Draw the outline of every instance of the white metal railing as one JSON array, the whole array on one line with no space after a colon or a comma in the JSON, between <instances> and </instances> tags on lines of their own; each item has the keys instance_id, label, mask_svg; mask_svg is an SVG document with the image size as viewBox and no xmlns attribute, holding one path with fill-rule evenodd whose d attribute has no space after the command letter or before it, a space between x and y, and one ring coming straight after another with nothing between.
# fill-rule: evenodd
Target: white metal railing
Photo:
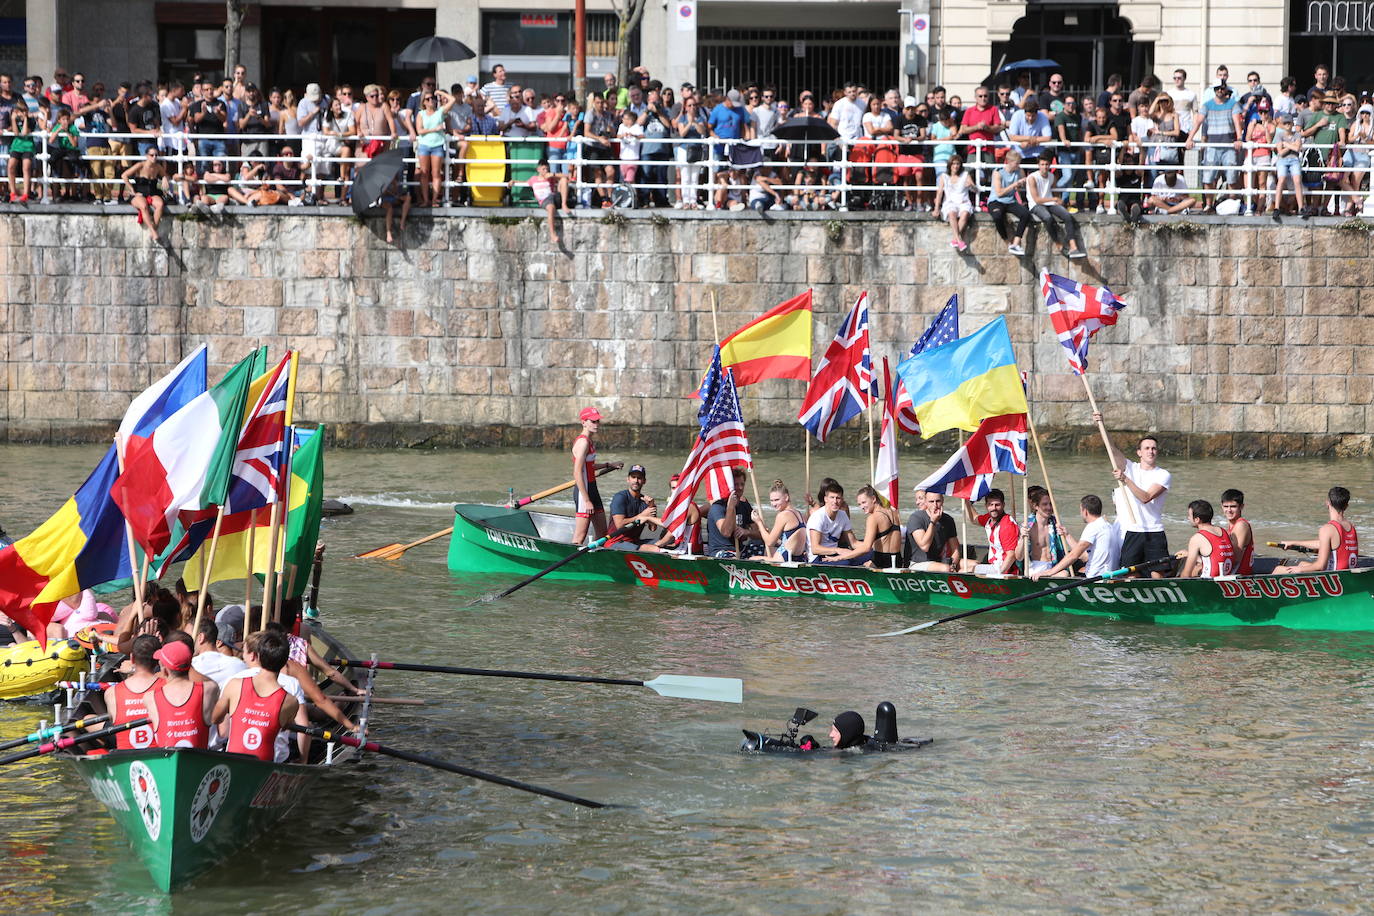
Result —
<instances>
[{"instance_id":1,"label":"white metal railing","mask_svg":"<svg viewBox=\"0 0 1374 916\"><path fill-rule=\"evenodd\" d=\"M591 155L592 143L580 137L467 137L446 135L440 186L443 207L478 189L506 188L509 166L533 167L535 157L515 155L515 150L541 147L555 174L568 176L570 205L588 206L590 198L611 199L616 188L629 186L640 197L655 193L679 205L709 209L747 199L759 167L773 169L773 189L794 205L808 202L840 210L901 202L928 208L937 192L937 148L961 151L974 181L974 206L985 205L1008 142L932 139L907 144L897 139L792 142L770 139L751 141L672 137L642 139L662 149L652 157L621 160L618 141L610 140L604 154ZM74 176L57 175L55 141L48 133L35 133L28 199L50 204L60 188L100 189L119 197L124 168L144 157L147 147L158 144L172 177L183 172L187 163L198 163L196 183L210 159L224 161L231 174L230 184L244 193L265 185L281 186L296 199L310 193L322 201L329 191L341 202L351 189L351 171L368 162L368 157L314 154L330 135L84 134ZM1195 143L1191 157L1184 143L1065 144L1047 141L1029 149L1048 149L1058 157L1052 168L1058 197L1114 208L1124 195L1143 201L1152 194L1153 177L1166 171L1181 173L1173 193L1198 198L1236 197L1249 208L1273 198L1277 159L1273 144ZM1346 145L1339 165L1326 165L1332 146L1306 143L1298 158L1304 195L1336 206L1368 199L1374 211L1374 196L1365 188L1371 167L1358 164L1374 150L1374 142ZM414 137L337 137L356 148L374 140L408 149L408 183L416 186ZM301 176L291 179L239 174L234 166L248 163L268 169L278 161L299 164ZM503 142L503 155L459 158L456 152L466 140ZM306 146L291 157L241 154L243 144ZM1235 176L1234 186L1205 188L1200 179L1209 172ZM744 146L759 160L735 171L730 156ZM206 141L226 143L226 155L201 155L194 145ZM24 186L19 160L9 159L11 194ZM167 189L180 202L188 202L189 182L170 180ZM474 167L502 167L499 175L476 181L466 172ZM93 164L114 163L114 177L91 174ZM124 153L91 154L112 141L124 144ZM15 134L0 133L5 160ZM1024 173L1036 171L1034 156L1028 154L1021 165ZM622 179L625 165L639 171L633 182ZM1157 161L1171 150L1176 150L1177 164ZM1222 162L1210 163L1209 150L1220 150ZM1285 198L1294 195L1291 179L1284 189Z\"/></svg>"}]
</instances>

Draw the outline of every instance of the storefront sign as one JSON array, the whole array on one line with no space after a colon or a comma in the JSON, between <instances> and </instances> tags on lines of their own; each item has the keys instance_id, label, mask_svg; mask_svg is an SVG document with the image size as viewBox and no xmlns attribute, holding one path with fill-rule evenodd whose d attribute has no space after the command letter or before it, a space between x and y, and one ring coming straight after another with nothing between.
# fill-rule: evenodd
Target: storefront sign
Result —
<instances>
[{"instance_id":1,"label":"storefront sign","mask_svg":"<svg viewBox=\"0 0 1374 916\"><path fill-rule=\"evenodd\" d=\"M1307 33L1319 35L1357 35L1374 33L1374 0L1309 0L1307 7Z\"/></svg>"},{"instance_id":2,"label":"storefront sign","mask_svg":"<svg viewBox=\"0 0 1374 916\"><path fill-rule=\"evenodd\" d=\"M522 14L520 17L520 25L525 28L557 28L557 13L550 13L548 14Z\"/></svg>"}]
</instances>

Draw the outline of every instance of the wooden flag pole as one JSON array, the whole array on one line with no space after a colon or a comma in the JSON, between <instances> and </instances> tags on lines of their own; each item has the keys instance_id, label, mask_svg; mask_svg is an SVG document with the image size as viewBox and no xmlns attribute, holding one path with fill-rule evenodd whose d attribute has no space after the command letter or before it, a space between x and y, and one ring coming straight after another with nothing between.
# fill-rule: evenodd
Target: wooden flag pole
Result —
<instances>
[{"instance_id":1,"label":"wooden flag pole","mask_svg":"<svg viewBox=\"0 0 1374 916\"><path fill-rule=\"evenodd\" d=\"M1029 434L1034 446L1038 463L1052 504L1052 510L1056 518L1062 519L1058 512L1057 501L1054 496L1050 479L1048 475L1041 448L1030 411L1028 409L1027 416ZM1028 517L1032 508L1027 504Z\"/></svg>"},{"instance_id":2,"label":"wooden flag pole","mask_svg":"<svg viewBox=\"0 0 1374 916\"><path fill-rule=\"evenodd\" d=\"M970 501L966 499L963 500L965 510L961 515L961 531L960 536L961 550L961 554L958 559L954 572L961 572L963 567L963 561L967 552L968 547L967 534L967 522L970 505ZM965 445L965 433L961 429L959 433L960 449L962 450Z\"/></svg>"},{"instance_id":3,"label":"wooden flag pole","mask_svg":"<svg viewBox=\"0 0 1374 916\"><path fill-rule=\"evenodd\" d=\"M1117 463L1113 447L1104 423L1098 419L1097 425L1114 472L1121 470ZM1101 415L1085 372L1079 376L1085 388L1093 414ZM1133 500L1129 491L1125 494L1127 499L1122 501L1126 508L1130 523L1135 526L1139 522Z\"/></svg>"},{"instance_id":4,"label":"wooden flag pole","mask_svg":"<svg viewBox=\"0 0 1374 916\"><path fill-rule=\"evenodd\" d=\"M258 510L256 508L251 511L248 533L245 586L246 590L244 607L245 621L245 637L251 624L251 606L252 584L254 575L255 559L255 550L256 522Z\"/></svg>"},{"instance_id":5,"label":"wooden flag pole","mask_svg":"<svg viewBox=\"0 0 1374 916\"><path fill-rule=\"evenodd\" d=\"M294 427L289 425L285 427L284 446L286 453L282 475L285 505L282 512L281 543L275 565L275 576L270 618L279 622L281 618L280 610L282 599L281 591L285 564L285 545L286 531L289 525L291 479L294 451ZM269 616L265 607L264 618Z\"/></svg>"},{"instance_id":6,"label":"wooden flag pole","mask_svg":"<svg viewBox=\"0 0 1374 916\"><path fill-rule=\"evenodd\" d=\"M810 505L809 501L811 489L811 456L810 435L807 429L803 426L804 451L805 457L804 461L805 477L803 500Z\"/></svg>"},{"instance_id":7,"label":"wooden flag pole","mask_svg":"<svg viewBox=\"0 0 1374 916\"><path fill-rule=\"evenodd\" d=\"M713 289L710 293L710 300L713 334L717 348L720 343L720 337L718 327L716 294ZM748 471L754 497L753 507L761 512L761 499L752 458ZM740 555L738 538L736 538L736 556Z\"/></svg>"},{"instance_id":8,"label":"wooden flag pole","mask_svg":"<svg viewBox=\"0 0 1374 916\"><path fill-rule=\"evenodd\" d=\"M193 638L198 631L203 617L208 591L208 586L213 569L215 557L225 511L224 506L220 505L218 509L215 523L208 550L208 557L202 565L202 572L198 588L197 609L192 630Z\"/></svg>"},{"instance_id":9,"label":"wooden flag pole","mask_svg":"<svg viewBox=\"0 0 1374 916\"><path fill-rule=\"evenodd\" d=\"M872 407L874 406L870 404L864 409L867 416L868 432L868 439L870 466L869 480L871 481L876 475L875 431Z\"/></svg>"},{"instance_id":10,"label":"wooden flag pole","mask_svg":"<svg viewBox=\"0 0 1374 916\"><path fill-rule=\"evenodd\" d=\"M134 589L133 601L137 602L142 600L142 585L136 577L138 568L136 544L130 522L125 518L124 523L132 584ZM121 436L115 435L114 440L116 451L118 468L122 476L124 468L125 445Z\"/></svg>"},{"instance_id":11,"label":"wooden flag pole","mask_svg":"<svg viewBox=\"0 0 1374 916\"><path fill-rule=\"evenodd\" d=\"M276 567L278 552L278 539L281 526L281 501L279 497L272 505L270 513L269 532L269 551L266 575L262 595L262 611L259 617L259 630L263 629L272 611L276 585Z\"/></svg>"}]
</instances>

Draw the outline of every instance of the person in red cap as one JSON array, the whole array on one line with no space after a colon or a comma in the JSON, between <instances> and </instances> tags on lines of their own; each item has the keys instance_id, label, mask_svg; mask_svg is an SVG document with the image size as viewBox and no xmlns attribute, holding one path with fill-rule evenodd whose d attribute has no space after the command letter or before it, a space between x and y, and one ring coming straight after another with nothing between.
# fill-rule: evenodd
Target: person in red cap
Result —
<instances>
[{"instance_id":1,"label":"person in red cap","mask_svg":"<svg viewBox=\"0 0 1374 916\"><path fill-rule=\"evenodd\" d=\"M604 507L597 485L594 469L597 457L594 436L598 429L602 416L597 408L589 406L582 409L579 415L583 430L575 439L572 450L573 477L576 485L577 512L572 543L578 545L583 543L590 527L598 538L606 534L607 526Z\"/></svg>"},{"instance_id":2,"label":"person in red cap","mask_svg":"<svg viewBox=\"0 0 1374 916\"><path fill-rule=\"evenodd\" d=\"M192 681L190 675L193 652L183 641L172 640L165 643L154 655L165 677L151 692L151 700L144 699L154 736L154 745L160 747L186 747L204 749L208 748L211 716L218 697L218 689L213 681Z\"/></svg>"}]
</instances>

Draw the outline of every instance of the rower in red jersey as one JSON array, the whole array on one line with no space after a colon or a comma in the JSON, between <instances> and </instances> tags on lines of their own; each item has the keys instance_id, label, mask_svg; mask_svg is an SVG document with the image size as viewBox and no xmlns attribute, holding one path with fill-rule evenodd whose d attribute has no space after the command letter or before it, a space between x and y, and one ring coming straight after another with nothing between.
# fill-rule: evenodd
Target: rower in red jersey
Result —
<instances>
[{"instance_id":1,"label":"rower in red jersey","mask_svg":"<svg viewBox=\"0 0 1374 916\"><path fill-rule=\"evenodd\" d=\"M105 689L104 702L111 717L109 725L120 725L147 716L147 704L152 698L151 692L160 682L155 670L155 655L161 644L157 636L146 634L133 639L130 651L130 661L134 671L125 680ZM153 727L145 725L116 734L116 746L118 750L141 749L154 746Z\"/></svg>"},{"instance_id":2,"label":"rower in red jersey","mask_svg":"<svg viewBox=\"0 0 1374 916\"><path fill-rule=\"evenodd\" d=\"M283 762L288 758L289 744L277 740L282 728L293 721L303 707L278 679L290 655L286 641L280 633L265 631L251 635L245 646L244 660L250 667L243 677L232 678L226 683L213 712L213 721L217 724L227 719L227 752L251 755L261 760Z\"/></svg>"},{"instance_id":3,"label":"rower in red jersey","mask_svg":"<svg viewBox=\"0 0 1374 916\"><path fill-rule=\"evenodd\" d=\"M1180 577L1217 578L1234 574L1234 554L1232 542L1228 533L1212 522L1214 513L1211 504L1205 500L1194 500L1188 506L1188 519L1197 531L1190 539L1187 550L1177 554L1181 558L1186 558Z\"/></svg>"},{"instance_id":4,"label":"rower in red jersey","mask_svg":"<svg viewBox=\"0 0 1374 916\"><path fill-rule=\"evenodd\" d=\"M1244 493L1237 489L1227 489L1222 493L1220 504L1223 516L1227 521L1229 534L1232 542L1234 555L1237 559L1235 571L1237 575L1246 576L1253 574L1254 535L1250 523L1243 517L1244 507Z\"/></svg>"},{"instance_id":5,"label":"rower in red jersey","mask_svg":"<svg viewBox=\"0 0 1374 916\"><path fill-rule=\"evenodd\" d=\"M204 749L208 748L210 732L209 723L218 695L218 689L213 681L194 681L190 678L192 651L182 641L171 640L154 654L166 678L154 688L145 704L154 734L154 744L159 747L186 747Z\"/></svg>"},{"instance_id":6,"label":"rower in red jersey","mask_svg":"<svg viewBox=\"0 0 1374 916\"><path fill-rule=\"evenodd\" d=\"M1350 502L1350 491L1344 487L1336 486L1329 490L1327 500L1329 520L1320 528L1317 539L1301 541L1281 541L1277 543L1282 548L1300 547L1314 550L1316 555L1313 560L1282 567L1282 572L1307 572L1345 570L1355 567L1358 551L1358 536L1354 525L1344 518Z\"/></svg>"}]
</instances>

